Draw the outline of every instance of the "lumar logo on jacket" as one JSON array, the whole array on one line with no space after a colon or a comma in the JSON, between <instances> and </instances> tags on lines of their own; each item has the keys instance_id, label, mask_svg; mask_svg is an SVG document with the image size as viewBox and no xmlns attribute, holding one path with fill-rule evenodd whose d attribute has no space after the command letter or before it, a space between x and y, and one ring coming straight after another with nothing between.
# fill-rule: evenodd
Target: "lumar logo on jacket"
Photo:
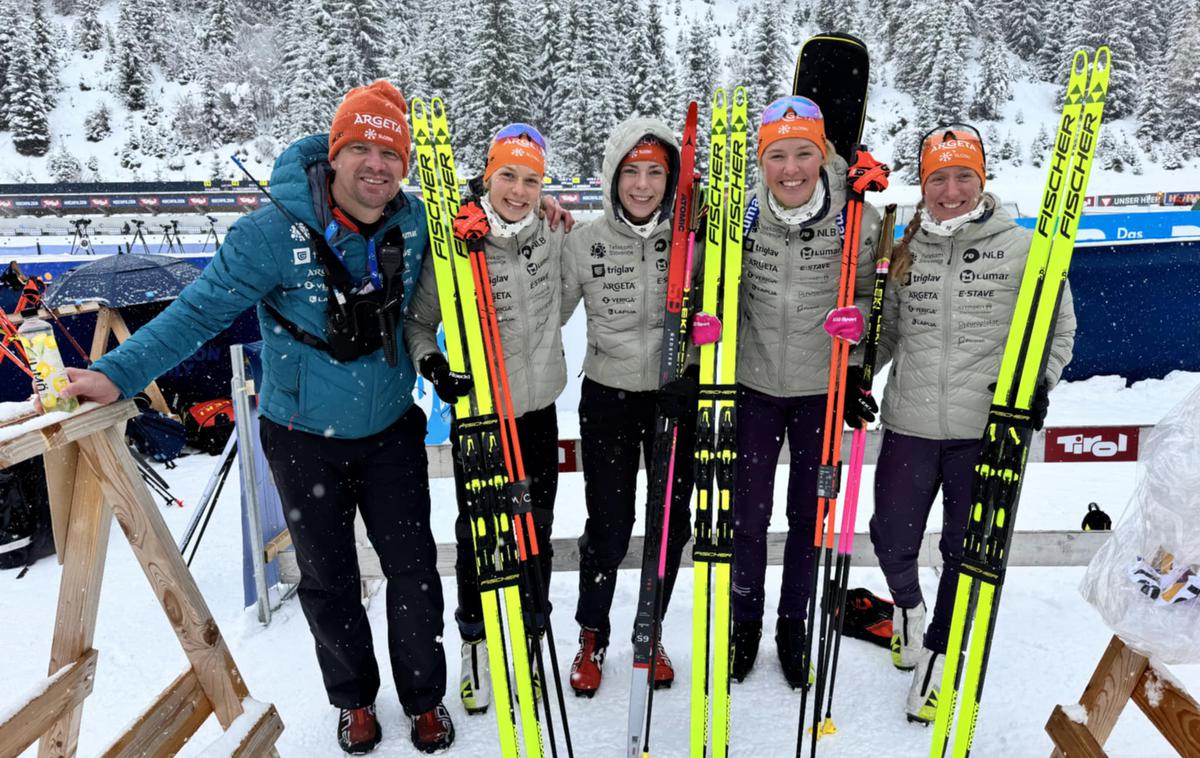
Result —
<instances>
[{"instance_id":1,"label":"lumar logo on jacket","mask_svg":"<svg viewBox=\"0 0 1200 758\"><path fill-rule=\"evenodd\" d=\"M1009 275L1005 273L995 272L977 274L977 273L970 269L964 269L960 274L960 281L964 284L969 284L977 280L986 281L1005 281L1009 279Z\"/></svg>"},{"instance_id":2,"label":"lumar logo on jacket","mask_svg":"<svg viewBox=\"0 0 1200 758\"><path fill-rule=\"evenodd\" d=\"M402 124L392 119L369 113L355 113L355 125L367 124L378 129L386 129L398 134L402 134Z\"/></svg>"}]
</instances>

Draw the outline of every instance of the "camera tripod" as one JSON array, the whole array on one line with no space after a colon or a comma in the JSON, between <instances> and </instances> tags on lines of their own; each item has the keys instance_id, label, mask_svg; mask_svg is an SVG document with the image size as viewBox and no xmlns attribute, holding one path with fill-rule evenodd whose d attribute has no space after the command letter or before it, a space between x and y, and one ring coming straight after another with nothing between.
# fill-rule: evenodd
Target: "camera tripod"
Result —
<instances>
[{"instance_id":1,"label":"camera tripod","mask_svg":"<svg viewBox=\"0 0 1200 758\"><path fill-rule=\"evenodd\" d=\"M85 218L79 218L72 222L74 228L74 232L71 243L70 254L82 253L85 254L94 254L90 237L89 228L91 223L91 219Z\"/></svg>"}]
</instances>

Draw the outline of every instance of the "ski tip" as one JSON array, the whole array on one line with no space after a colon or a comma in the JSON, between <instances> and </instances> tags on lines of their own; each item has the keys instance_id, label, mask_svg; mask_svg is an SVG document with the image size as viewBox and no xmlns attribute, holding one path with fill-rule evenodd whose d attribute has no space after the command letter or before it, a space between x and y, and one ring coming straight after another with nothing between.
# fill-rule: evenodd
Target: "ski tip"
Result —
<instances>
[{"instance_id":1,"label":"ski tip","mask_svg":"<svg viewBox=\"0 0 1200 758\"><path fill-rule=\"evenodd\" d=\"M747 96L745 87L741 86L737 86L734 91L734 102L735 106L745 106L747 102Z\"/></svg>"},{"instance_id":2,"label":"ski tip","mask_svg":"<svg viewBox=\"0 0 1200 758\"><path fill-rule=\"evenodd\" d=\"M445 110L444 104L440 96L434 96L430 101L430 108L433 113L435 118L439 118L444 116Z\"/></svg>"},{"instance_id":3,"label":"ski tip","mask_svg":"<svg viewBox=\"0 0 1200 758\"><path fill-rule=\"evenodd\" d=\"M410 107L414 118L425 118L426 107L424 98L417 96L410 97Z\"/></svg>"},{"instance_id":4,"label":"ski tip","mask_svg":"<svg viewBox=\"0 0 1200 758\"><path fill-rule=\"evenodd\" d=\"M1085 74L1088 66L1088 55L1085 49L1080 49L1075 52L1072 67L1073 72L1075 76Z\"/></svg>"},{"instance_id":5,"label":"ski tip","mask_svg":"<svg viewBox=\"0 0 1200 758\"><path fill-rule=\"evenodd\" d=\"M1108 46L1104 45L1097 49L1094 64L1096 70L1103 71L1108 70L1111 65L1111 52Z\"/></svg>"}]
</instances>

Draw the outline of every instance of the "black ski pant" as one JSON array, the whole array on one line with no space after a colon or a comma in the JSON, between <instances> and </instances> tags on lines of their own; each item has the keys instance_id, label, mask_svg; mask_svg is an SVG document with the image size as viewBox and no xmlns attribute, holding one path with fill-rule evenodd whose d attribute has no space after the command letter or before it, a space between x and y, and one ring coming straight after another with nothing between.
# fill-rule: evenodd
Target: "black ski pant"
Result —
<instances>
[{"instance_id":1,"label":"black ski pant","mask_svg":"<svg viewBox=\"0 0 1200 758\"><path fill-rule=\"evenodd\" d=\"M290 531L301 576L297 595L315 641L317 657L330 703L338 708L356 708L374 704L380 683L368 619L361 601L361 581L355 546L354 523L356 510L361 513L385 575L389 656L398 697L407 715L420 714L433 708L445 697L446 663L442 642L444 603L436 566L437 550L429 525L430 507L427 459L424 444L426 416L416 405L390 427L375 435L358 439L331 438L289 429L262 417L260 436Z\"/></svg>"},{"instance_id":2,"label":"black ski pant","mask_svg":"<svg viewBox=\"0 0 1200 758\"><path fill-rule=\"evenodd\" d=\"M551 543L554 504L558 480L558 432L556 406L552 404L544 408L526 413L515 419L526 477L529 482L536 536L539 550L543 597L547 598L552 568L553 549ZM455 524L456 546L456 569L458 604L456 616L462 638L466 640L478 640L484 638L484 623L471 524L466 508L467 500L455 425L451 426L453 468L457 494L458 514ZM526 625L541 628L545 622L544 617L532 613L541 603L530 596L528 583L523 581L522 604L526 614Z\"/></svg>"},{"instance_id":3,"label":"black ski pant","mask_svg":"<svg viewBox=\"0 0 1200 758\"><path fill-rule=\"evenodd\" d=\"M638 463L639 453L650 471L656 414L656 391L628 392L603 385L584 377L581 390L580 413L581 454L585 480L585 500L588 517L579 543L580 559L579 596L575 620L582 626L598 630L598 642L607 646L611 631L609 616L613 600L618 567L626 555L636 516ZM691 534L690 503L694 480L695 410L679 419L674 471L663 604L664 616L672 593L683 550Z\"/></svg>"},{"instance_id":4,"label":"black ski pant","mask_svg":"<svg viewBox=\"0 0 1200 758\"><path fill-rule=\"evenodd\" d=\"M975 471L982 449L982 442L979 438L940 440L919 438L887 430L884 435L876 469L874 513L870 521L870 533L875 553L897 607L912 608L921 604L923 596L919 580L918 558L928 519L938 491L942 493L942 534L939 546L943 561L935 603L924 637L924 647L936 652L946 652L971 505Z\"/></svg>"}]
</instances>

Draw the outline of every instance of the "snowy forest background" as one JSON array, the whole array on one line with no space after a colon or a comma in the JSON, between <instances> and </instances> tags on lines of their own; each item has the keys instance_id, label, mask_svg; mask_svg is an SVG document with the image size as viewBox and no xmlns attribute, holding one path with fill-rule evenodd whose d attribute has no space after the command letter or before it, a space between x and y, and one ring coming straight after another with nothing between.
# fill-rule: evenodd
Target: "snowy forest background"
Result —
<instances>
[{"instance_id":1,"label":"snowy forest background","mask_svg":"<svg viewBox=\"0 0 1200 758\"><path fill-rule=\"evenodd\" d=\"M596 175L609 127L634 112L681 124L686 99L705 103L717 85L747 85L752 117L772 98L789 91L794 58L803 40L820 30L845 29L865 39L873 53L872 90L865 142L911 182L919 136L937 121L967 119L984 129L992 172L1042 162L1054 124L1052 99L1065 81L1072 49L1110 44L1115 64L1099 154L1103 169L1141 173L1149 162L1161 170L1189 169L1200 154L1200 2L1130 3L1120 0L723 0L202 0L0 0L0 158L0 182L187 180L234 178L234 151L264 172L291 139L326 129L340 97L349 87L387 76L406 94L443 95L451 118L461 172L479 170L488 138L503 123L522 120L537 125L550 141L549 174L559 177Z\"/></svg>"}]
</instances>

